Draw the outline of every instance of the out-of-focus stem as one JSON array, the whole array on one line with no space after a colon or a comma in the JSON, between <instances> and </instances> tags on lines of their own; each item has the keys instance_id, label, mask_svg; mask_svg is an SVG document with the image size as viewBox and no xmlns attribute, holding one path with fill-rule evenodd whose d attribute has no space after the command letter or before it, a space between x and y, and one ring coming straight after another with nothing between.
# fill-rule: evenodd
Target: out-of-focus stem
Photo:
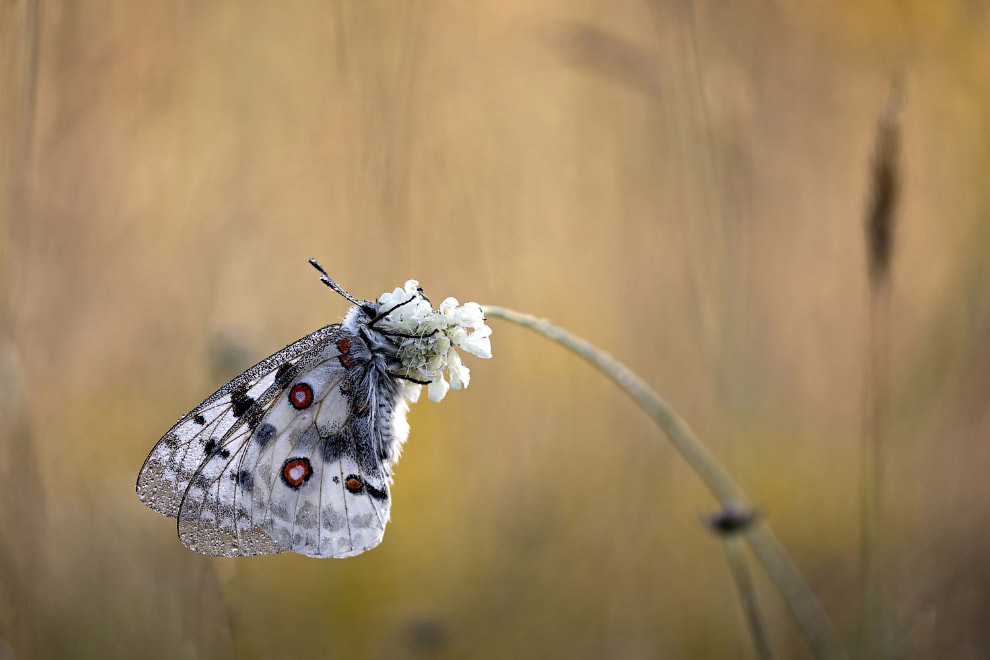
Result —
<instances>
[{"instance_id":1,"label":"out-of-focus stem","mask_svg":"<svg viewBox=\"0 0 990 660\"><path fill-rule=\"evenodd\" d=\"M725 548L728 561L737 588L744 613L751 632L758 657L762 660L773 660L774 656L771 649L756 597L755 590L745 556L742 541L736 534L725 536Z\"/></svg>"},{"instance_id":2,"label":"out-of-focus stem","mask_svg":"<svg viewBox=\"0 0 990 660\"><path fill-rule=\"evenodd\" d=\"M605 352L544 319L496 306L482 305L486 316L514 322L536 331L568 348L595 366L615 382L640 404L661 428L723 507L748 508L747 498L714 456L698 439L688 425L643 379ZM835 629L814 594L766 523L757 522L744 535L752 550L783 597L805 634L816 658L838 659L847 657Z\"/></svg>"}]
</instances>

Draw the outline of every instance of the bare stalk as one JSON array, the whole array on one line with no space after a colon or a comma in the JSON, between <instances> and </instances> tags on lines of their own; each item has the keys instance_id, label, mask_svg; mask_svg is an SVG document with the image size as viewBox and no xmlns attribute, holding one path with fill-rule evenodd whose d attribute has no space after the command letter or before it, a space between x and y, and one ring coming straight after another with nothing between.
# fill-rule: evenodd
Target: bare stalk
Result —
<instances>
[{"instance_id":1,"label":"bare stalk","mask_svg":"<svg viewBox=\"0 0 990 660\"><path fill-rule=\"evenodd\" d=\"M771 649L756 596L755 590L749 568L745 558L742 540L735 536L725 538L725 549L730 568L739 594L745 616L751 632L758 657L762 660L773 660L774 656Z\"/></svg>"},{"instance_id":2,"label":"bare stalk","mask_svg":"<svg viewBox=\"0 0 990 660\"><path fill-rule=\"evenodd\" d=\"M707 521L712 532L722 537L724 541L727 560L735 583L745 617L751 633L758 657L762 660L773 660L774 656L766 633L766 629L742 543L742 533L751 528L760 517L753 512L726 508Z\"/></svg>"},{"instance_id":3,"label":"bare stalk","mask_svg":"<svg viewBox=\"0 0 990 660\"><path fill-rule=\"evenodd\" d=\"M571 350L595 366L622 388L651 416L724 508L749 510L748 499L713 455L698 439L688 425L646 382L624 365L586 341L543 319L501 307L484 305L485 315L513 322L538 332ZM828 616L784 549L765 522L756 522L744 535L752 550L783 597L805 634L816 657L824 659L845 659L847 655Z\"/></svg>"}]
</instances>

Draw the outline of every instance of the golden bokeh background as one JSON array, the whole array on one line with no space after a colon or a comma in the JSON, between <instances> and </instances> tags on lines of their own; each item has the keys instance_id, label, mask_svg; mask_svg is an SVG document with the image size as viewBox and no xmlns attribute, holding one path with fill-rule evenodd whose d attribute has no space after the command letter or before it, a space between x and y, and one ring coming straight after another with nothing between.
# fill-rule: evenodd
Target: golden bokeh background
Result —
<instances>
[{"instance_id":1,"label":"golden bokeh background","mask_svg":"<svg viewBox=\"0 0 990 660\"><path fill-rule=\"evenodd\" d=\"M145 455L174 420L248 365L345 313L347 304L323 287L305 259L316 256L351 294L371 298L414 276L431 295L507 306L547 317L626 361L677 408L746 490L790 552L856 658L862 646L860 471L871 350L864 224L877 128L896 78L904 81L896 239L889 297L880 564L894 647L921 658L981 658L990 644L990 186L990 9L974 2L705 2L642 0L619 2L168 2L13 0L0 6L0 298L0 657L173 658L756 658L721 544L699 521L717 504L647 416L610 382L552 342L494 319L494 360L470 359L471 388L412 408L412 435L396 474L392 523L380 548L348 561L293 556L221 560L190 553L176 539L174 524L139 503L133 485ZM760 605L779 658L811 657L809 647L781 599L754 562Z\"/></svg>"}]
</instances>

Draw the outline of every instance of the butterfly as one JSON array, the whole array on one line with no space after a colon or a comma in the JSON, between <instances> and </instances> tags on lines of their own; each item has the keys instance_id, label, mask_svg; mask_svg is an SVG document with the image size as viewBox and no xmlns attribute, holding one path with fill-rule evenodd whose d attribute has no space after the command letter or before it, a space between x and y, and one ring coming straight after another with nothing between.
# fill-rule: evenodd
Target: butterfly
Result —
<instances>
[{"instance_id":1,"label":"butterfly","mask_svg":"<svg viewBox=\"0 0 990 660\"><path fill-rule=\"evenodd\" d=\"M315 260L309 262L321 272L321 281L353 304L342 323L328 325L296 341L237 376L179 420L156 444L139 472L136 488L139 498L153 510L177 519L179 539L190 549L211 556L248 556L293 552L314 557L351 557L379 545L391 513L391 471L409 434L406 412L424 385L429 385L430 398L439 401L450 387L467 386L468 374L454 348L460 347L482 357L490 357L489 329L476 302L460 306L450 297L436 311L414 280L375 301L357 301L332 280ZM452 383L448 386L441 373L446 367Z\"/></svg>"}]
</instances>

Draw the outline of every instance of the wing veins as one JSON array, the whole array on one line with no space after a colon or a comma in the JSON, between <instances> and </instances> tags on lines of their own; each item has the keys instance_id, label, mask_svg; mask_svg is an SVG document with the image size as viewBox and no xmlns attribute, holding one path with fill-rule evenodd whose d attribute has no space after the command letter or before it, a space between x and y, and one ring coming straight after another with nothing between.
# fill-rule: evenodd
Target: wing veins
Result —
<instances>
[{"instance_id":1,"label":"wing veins","mask_svg":"<svg viewBox=\"0 0 990 660\"><path fill-rule=\"evenodd\" d=\"M307 356L313 356L314 363L310 366L304 367L307 373L339 356L339 352L335 355L321 357L321 349L327 346L333 338L333 332L330 337L319 340L311 347L301 352L298 356L275 365L270 369L260 374L255 374L257 378L253 381L239 377L224 386L211 397L223 396L236 389L238 385L252 382L256 384L266 378L282 364L289 363L297 364L301 362L305 364ZM270 411L270 407L284 388L278 386L274 380L246 411L235 421L218 442L218 448L225 447L235 441L239 436L234 435L245 427L248 419L257 406L266 406L262 419ZM222 418L233 406L232 401L225 404L208 400L188 413L185 418L174 426L173 430L194 417L209 405L223 406L224 410L206 425L185 444L184 460L187 455L193 441L203 433L209 427L219 427L219 422ZM176 517L178 526L182 519L182 511L191 488L196 477L202 474L205 467L215 453L205 457L191 476L180 500ZM195 520L197 526L203 526L202 521L203 512L206 502L205 494L212 489L213 484L217 484L217 499L219 507L220 495L220 484L223 475L233 459L232 458L220 472L217 478L204 489L204 497L199 504L198 514ZM236 501L237 483L235 479L235 494L233 515L234 533L240 547L240 530L237 523ZM252 500L251 522L254 523L253 498ZM254 430L248 429L248 442ZM270 510L271 496L270 491L268 504L266 508ZM294 450L296 446L294 442L289 451ZM283 351L293 348L294 344L287 347ZM296 344L305 340L308 336L300 340ZM243 449L249 443L245 441ZM274 480L270 490L274 488ZM243 451L237 453L243 456ZM273 538L274 544L279 545ZM332 326L325 326L324 330ZM166 436L172 433L171 429ZM249 372L244 372L243 376Z\"/></svg>"}]
</instances>

